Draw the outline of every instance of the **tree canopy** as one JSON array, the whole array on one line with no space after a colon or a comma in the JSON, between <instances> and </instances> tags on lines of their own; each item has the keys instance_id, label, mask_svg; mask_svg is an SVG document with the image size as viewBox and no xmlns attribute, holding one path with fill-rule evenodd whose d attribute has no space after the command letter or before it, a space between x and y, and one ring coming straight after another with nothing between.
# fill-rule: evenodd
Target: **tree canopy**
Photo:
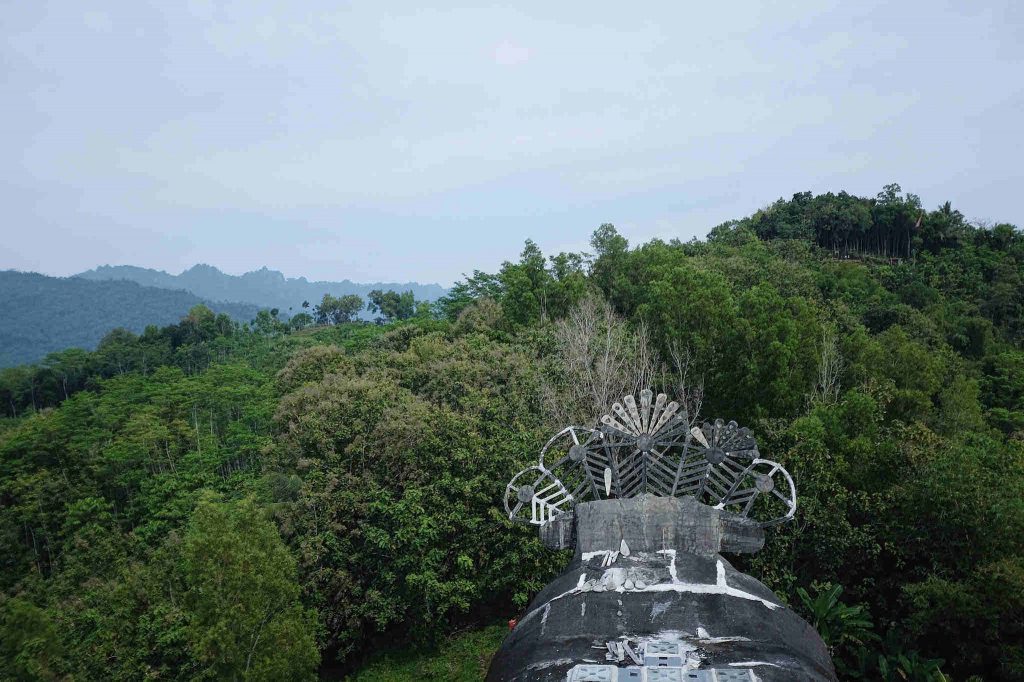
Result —
<instances>
[{"instance_id":1,"label":"tree canopy","mask_svg":"<svg viewBox=\"0 0 1024 682\"><path fill-rule=\"evenodd\" d=\"M135 332L111 329L94 351L69 349L0 375L0 679L301 679L350 673L375 649L373 671L387 664L388 646L434 646L451 633L513 617L566 562L498 512L500 489L568 419L594 423L608 396L640 383L681 398L693 416L734 419L752 429L765 456L782 463L796 480L801 502L793 523L771 530L764 551L735 564L764 582L821 630L845 679L958 679L1015 680L1024 676L1024 291L1024 234L1008 225L972 226L947 204L925 211L916 198L891 185L874 198L802 194L713 229L706 241L629 243L608 223L594 231L590 253L545 254L532 242L494 273L474 271L433 306L418 305L411 294L376 290L368 302L381 324L350 322L352 307L326 297L314 311L330 324L284 323L269 312L247 326L198 306L176 323Z\"/></svg>"},{"instance_id":2,"label":"tree canopy","mask_svg":"<svg viewBox=\"0 0 1024 682\"><path fill-rule=\"evenodd\" d=\"M320 303L314 309L314 319L319 324L339 324L353 321L363 306L363 299L357 295L351 294L335 297L325 293Z\"/></svg>"}]
</instances>

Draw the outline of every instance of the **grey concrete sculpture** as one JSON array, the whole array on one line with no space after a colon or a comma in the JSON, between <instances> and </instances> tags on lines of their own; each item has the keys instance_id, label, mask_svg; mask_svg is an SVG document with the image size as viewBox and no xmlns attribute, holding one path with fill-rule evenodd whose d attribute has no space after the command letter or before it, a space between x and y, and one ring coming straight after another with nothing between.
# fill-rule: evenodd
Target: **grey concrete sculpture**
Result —
<instances>
[{"instance_id":1,"label":"grey concrete sculpture","mask_svg":"<svg viewBox=\"0 0 1024 682\"><path fill-rule=\"evenodd\" d=\"M704 503L757 519L763 527L790 520L796 511L796 489L788 472L780 464L760 458L755 440L747 429L719 420L699 426L690 424L686 411L660 393L652 403L653 392L641 391L639 406L632 395L612 406L612 413L603 416L598 430L572 426L560 431L542 448L538 464L518 473L506 486L505 509L511 519L541 526L583 501L631 497L645 493L668 497L691 496Z\"/></svg>"},{"instance_id":2,"label":"grey concrete sculpture","mask_svg":"<svg viewBox=\"0 0 1024 682\"><path fill-rule=\"evenodd\" d=\"M675 404L644 391L638 404L629 396L594 430L572 427L561 432L544 447L538 465L517 475L506 489L505 509L511 517L535 524L547 547L576 550L568 568L537 595L491 662L488 682L686 681L703 679L710 682L806 680L833 682L836 678L827 650L817 633L757 580L735 570L719 552L754 553L764 545L764 527L793 517L796 501L792 480L780 465L761 459L749 431L720 421L693 428Z\"/></svg>"}]
</instances>

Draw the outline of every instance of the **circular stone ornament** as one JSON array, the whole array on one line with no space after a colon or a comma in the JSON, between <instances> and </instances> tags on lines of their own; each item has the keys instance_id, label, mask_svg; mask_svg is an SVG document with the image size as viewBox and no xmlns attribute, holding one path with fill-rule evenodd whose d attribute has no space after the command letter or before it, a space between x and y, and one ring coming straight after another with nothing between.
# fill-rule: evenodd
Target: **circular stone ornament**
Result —
<instances>
[{"instance_id":1,"label":"circular stone ornament","mask_svg":"<svg viewBox=\"0 0 1024 682\"><path fill-rule=\"evenodd\" d=\"M725 451L717 447L712 447L707 450L705 457L708 462L714 465L718 465L725 461L726 457Z\"/></svg>"}]
</instances>

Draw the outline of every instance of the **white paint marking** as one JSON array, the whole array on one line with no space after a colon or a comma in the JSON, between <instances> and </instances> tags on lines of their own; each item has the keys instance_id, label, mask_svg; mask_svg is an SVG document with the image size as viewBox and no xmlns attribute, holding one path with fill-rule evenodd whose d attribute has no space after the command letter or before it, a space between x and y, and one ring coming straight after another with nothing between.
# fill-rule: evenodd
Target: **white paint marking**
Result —
<instances>
[{"instance_id":1,"label":"white paint marking","mask_svg":"<svg viewBox=\"0 0 1024 682\"><path fill-rule=\"evenodd\" d=\"M656 602L652 605L651 614L651 622L653 623L656 618L664 613L668 610L671 605L671 601L666 601L664 602Z\"/></svg>"},{"instance_id":2,"label":"white paint marking","mask_svg":"<svg viewBox=\"0 0 1024 682\"><path fill-rule=\"evenodd\" d=\"M664 549L657 552L659 553L668 555L671 560L668 569L673 584L679 584L679 580L677 575L675 562L676 556L676 549Z\"/></svg>"},{"instance_id":3,"label":"white paint marking","mask_svg":"<svg viewBox=\"0 0 1024 682\"><path fill-rule=\"evenodd\" d=\"M759 666L782 667L773 663L761 661L744 661L740 662L727 663L729 666L740 667Z\"/></svg>"},{"instance_id":4,"label":"white paint marking","mask_svg":"<svg viewBox=\"0 0 1024 682\"><path fill-rule=\"evenodd\" d=\"M743 641L750 641L749 638L740 636L724 637L714 637L709 634L707 630L702 627L697 627L697 638L703 643L712 643L712 644Z\"/></svg>"},{"instance_id":5,"label":"white paint marking","mask_svg":"<svg viewBox=\"0 0 1024 682\"><path fill-rule=\"evenodd\" d=\"M722 562L718 560L716 568L716 584L688 583L682 583L678 578L675 563L675 550L661 550L658 552L670 556L671 560L668 568L672 582L648 585L643 589L635 589L634 592L663 592L670 591L692 593L715 594L721 594L738 598L760 602L769 609L777 609L779 605L739 589L732 587L727 584L725 568Z\"/></svg>"},{"instance_id":6,"label":"white paint marking","mask_svg":"<svg viewBox=\"0 0 1024 682\"><path fill-rule=\"evenodd\" d=\"M657 551L670 557L668 569L672 582L649 585L641 588L635 584L631 594L654 592L669 592L703 594L718 594L758 602L773 610L781 607L780 605L734 587L728 585L723 561L716 562L716 584L684 583L679 580L675 563L676 549L667 549ZM624 594L625 570L620 568L612 568L605 571L596 591L610 590ZM583 590L584 582L569 590L552 598L543 607L542 623L546 623L547 614L551 603L572 594L580 594ZM601 554L609 555L613 552L604 550L583 554L585 560ZM537 612L538 608L526 615L519 624L523 624Z\"/></svg>"},{"instance_id":7,"label":"white paint marking","mask_svg":"<svg viewBox=\"0 0 1024 682\"><path fill-rule=\"evenodd\" d=\"M573 663L575 659L569 658L562 658L560 659L550 660L531 664L527 666L527 670L540 670L554 666L565 665Z\"/></svg>"}]
</instances>

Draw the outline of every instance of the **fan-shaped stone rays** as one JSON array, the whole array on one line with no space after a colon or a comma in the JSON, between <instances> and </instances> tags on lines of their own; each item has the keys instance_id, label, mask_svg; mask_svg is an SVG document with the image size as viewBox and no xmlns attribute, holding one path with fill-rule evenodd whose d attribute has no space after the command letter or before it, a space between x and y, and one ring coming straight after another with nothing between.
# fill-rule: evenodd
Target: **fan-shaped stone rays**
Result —
<instances>
[{"instance_id":1,"label":"fan-shaped stone rays","mask_svg":"<svg viewBox=\"0 0 1024 682\"><path fill-rule=\"evenodd\" d=\"M692 424L686 411L663 395L644 389L637 400L632 394L613 404L596 429L570 426L555 434L541 450L538 465L519 473L506 488L506 511L512 519L541 525L559 514L569 512L579 502L613 497L626 498L647 494L662 496L694 496L698 501L754 518L766 526L790 520L796 510L796 492L790 476L780 464L762 459L750 430L720 419L698 425ZM525 512L526 485L515 481L535 478L529 514Z\"/></svg>"}]
</instances>

